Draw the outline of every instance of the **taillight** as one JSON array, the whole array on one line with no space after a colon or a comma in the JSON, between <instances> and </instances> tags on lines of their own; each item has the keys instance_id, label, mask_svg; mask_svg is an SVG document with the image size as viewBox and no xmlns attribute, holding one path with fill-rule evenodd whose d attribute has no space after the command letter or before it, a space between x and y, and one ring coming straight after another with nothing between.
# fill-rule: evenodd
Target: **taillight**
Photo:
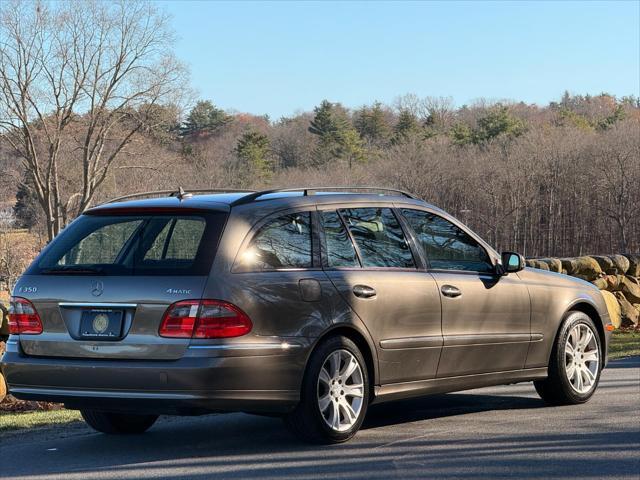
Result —
<instances>
[{"instance_id":1,"label":"taillight","mask_svg":"<svg viewBox=\"0 0 640 480\"><path fill-rule=\"evenodd\" d=\"M249 333L253 327L250 318L240 309L231 303L214 300L187 300L174 303L166 311L159 329L159 335L163 337L180 338L193 338L204 339L237 337Z\"/></svg>"},{"instance_id":2,"label":"taillight","mask_svg":"<svg viewBox=\"0 0 640 480\"><path fill-rule=\"evenodd\" d=\"M41 319L32 303L28 299L17 297L11 297L9 307L9 334L41 334L43 330Z\"/></svg>"},{"instance_id":3,"label":"taillight","mask_svg":"<svg viewBox=\"0 0 640 480\"><path fill-rule=\"evenodd\" d=\"M176 338L191 338L197 317L200 302L196 300L182 301L172 304L165 313L159 331L160 336Z\"/></svg>"}]
</instances>

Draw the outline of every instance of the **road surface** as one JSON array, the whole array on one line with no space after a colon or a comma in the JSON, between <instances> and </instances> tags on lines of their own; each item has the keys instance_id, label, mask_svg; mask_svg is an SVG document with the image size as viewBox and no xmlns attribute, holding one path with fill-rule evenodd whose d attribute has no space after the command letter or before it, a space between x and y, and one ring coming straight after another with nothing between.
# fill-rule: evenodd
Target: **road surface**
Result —
<instances>
[{"instance_id":1,"label":"road surface","mask_svg":"<svg viewBox=\"0 0 640 480\"><path fill-rule=\"evenodd\" d=\"M0 478L60 479L71 480L128 478L167 478L328 479L339 478L352 479L501 478L625 478L638 480L640 476L640 356L612 363L604 372L599 390L588 404L568 407L545 407L530 383L469 391L395 403L372 408L362 431L350 443L334 446L313 446L301 444L286 431L278 419L235 414L185 418L163 418L143 436L115 437L94 433L82 424L17 433L0 434Z\"/></svg>"}]
</instances>

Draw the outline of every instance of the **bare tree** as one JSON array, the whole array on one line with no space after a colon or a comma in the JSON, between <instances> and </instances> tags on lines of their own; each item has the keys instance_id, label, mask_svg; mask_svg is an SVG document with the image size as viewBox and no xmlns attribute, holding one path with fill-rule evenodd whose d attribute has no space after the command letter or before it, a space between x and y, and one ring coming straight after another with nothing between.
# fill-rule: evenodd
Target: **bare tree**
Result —
<instances>
[{"instance_id":1,"label":"bare tree","mask_svg":"<svg viewBox=\"0 0 640 480\"><path fill-rule=\"evenodd\" d=\"M33 259L37 251L37 242L35 237L26 233L12 230L15 218L11 209L0 210L0 291L5 290L11 292L15 283L26 267Z\"/></svg>"},{"instance_id":2,"label":"bare tree","mask_svg":"<svg viewBox=\"0 0 640 480\"><path fill-rule=\"evenodd\" d=\"M150 118L154 119L157 105L162 102L171 102L181 94L185 81L185 69L171 54L172 37L165 14L159 12L153 3L144 1L125 1L111 2L93 1L49 3L16 0L9 4L5 3L0 14L0 134L20 158L33 180L32 188L45 215L48 238L53 238L70 218L90 206L97 190L105 180L114 162ZM62 151L72 155L73 168L81 179L70 188L63 188L60 179L60 159Z\"/></svg>"},{"instance_id":3,"label":"bare tree","mask_svg":"<svg viewBox=\"0 0 640 480\"><path fill-rule=\"evenodd\" d=\"M428 96L421 102L423 107L423 115L426 115L426 121L437 129L444 131L452 125L455 111L453 97L436 97Z\"/></svg>"},{"instance_id":4,"label":"bare tree","mask_svg":"<svg viewBox=\"0 0 640 480\"><path fill-rule=\"evenodd\" d=\"M640 209L640 148L637 141L632 141L632 135L639 133L618 128L599 143L594 154L597 176L594 180L594 185L600 188L603 194L609 197L608 201L595 203L596 209L614 222L618 229L620 251L626 253L630 251L629 229L634 217Z\"/></svg>"}]
</instances>

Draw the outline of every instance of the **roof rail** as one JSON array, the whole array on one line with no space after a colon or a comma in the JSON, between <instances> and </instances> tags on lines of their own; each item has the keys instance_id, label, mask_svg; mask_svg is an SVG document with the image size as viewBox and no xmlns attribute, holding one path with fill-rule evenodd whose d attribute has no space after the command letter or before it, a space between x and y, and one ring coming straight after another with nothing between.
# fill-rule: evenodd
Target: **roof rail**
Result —
<instances>
[{"instance_id":1,"label":"roof rail","mask_svg":"<svg viewBox=\"0 0 640 480\"><path fill-rule=\"evenodd\" d=\"M416 196L408 192L396 189L364 186L335 186L331 187L304 187L280 189L274 189L259 191L246 195L231 203L231 206L235 206L242 205L253 202L263 196L274 193L293 192L302 192L304 197L313 194L313 192L328 191L341 191L357 193L356 190L364 190L376 192L380 192L390 194L398 194L413 199L419 199Z\"/></svg>"},{"instance_id":2,"label":"roof rail","mask_svg":"<svg viewBox=\"0 0 640 480\"><path fill-rule=\"evenodd\" d=\"M235 189L189 189L185 191L181 186L178 190L163 190L143 192L121 196L102 203L102 205L109 204L131 199L155 196L163 196L176 197L182 200L190 197L195 193L255 193L255 190Z\"/></svg>"}]
</instances>

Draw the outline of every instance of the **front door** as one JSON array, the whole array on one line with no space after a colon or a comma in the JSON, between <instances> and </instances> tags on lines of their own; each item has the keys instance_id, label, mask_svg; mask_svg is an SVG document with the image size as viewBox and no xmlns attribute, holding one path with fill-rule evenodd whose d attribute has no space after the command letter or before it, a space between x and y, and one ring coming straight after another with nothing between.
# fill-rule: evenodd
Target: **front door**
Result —
<instances>
[{"instance_id":1,"label":"front door","mask_svg":"<svg viewBox=\"0 0 640 480\"><path fill-rule=\"evenodd\" d=\"M515 273L505 276L496 274L494 263L487 251L472 235L450 221L432 212L404 208L401 212L413 229L429 263L430 272L437 282L442 304L443 349L436 377L446 377L523 369L530 341L530 304L528 290Z\"/></svg>"}]
</instances>

